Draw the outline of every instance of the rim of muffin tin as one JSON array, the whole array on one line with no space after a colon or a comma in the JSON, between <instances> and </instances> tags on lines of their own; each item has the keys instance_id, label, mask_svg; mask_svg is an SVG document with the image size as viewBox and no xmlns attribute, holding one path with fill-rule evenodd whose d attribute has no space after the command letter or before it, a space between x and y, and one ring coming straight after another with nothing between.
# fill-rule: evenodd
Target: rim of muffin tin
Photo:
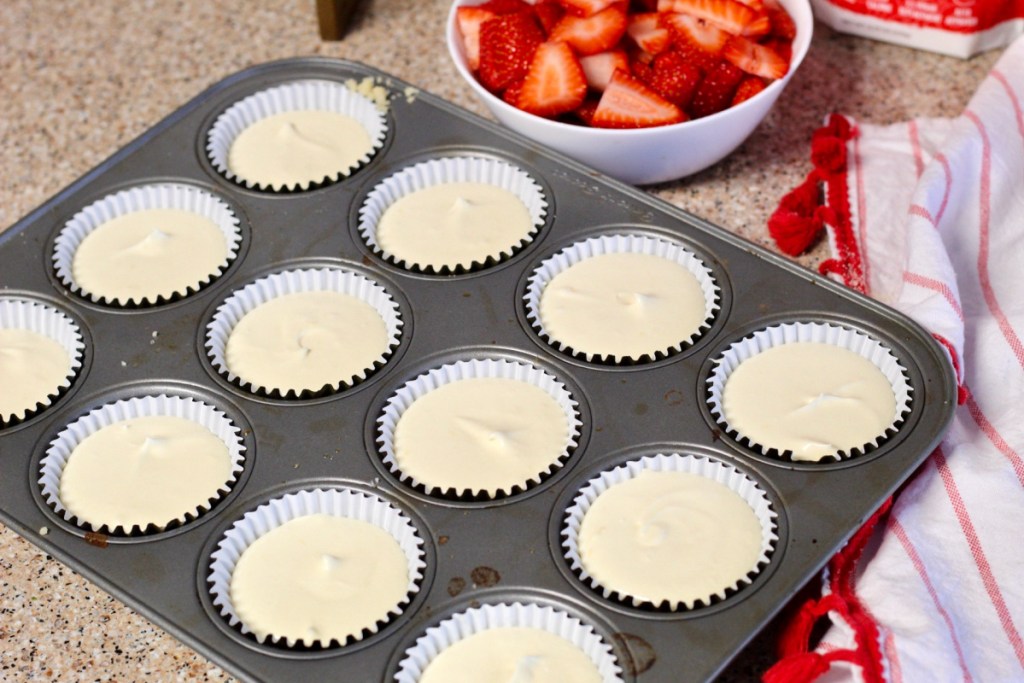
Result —
<instances>
[{"instance_id":1,"label":"rim of muffin tin","mask_svg":"<svg viewBox=\"0 0 1024 683\"><path fill-rule=\"evenodd\" d=\"M88 326L82 318L60 302L45 297L38 293L11 289L0 292L0 302L11 302L15 305L23 304L48 310L47 315L59 315L68 326L73 338L74 351L69 353L70 365L68 373L54 391L49 393L47 404L37 403L35 407L25 408L20 416L9 416L0 415L0 435L11 433L35 421L40 415L53 411L55 407L76 391L91 368L92 360L92 339Z\"/></svg>"},{"instance_id":2,"label":"rim of muffin tin","mask_svg":"<svg viewBox=\"0 0 1024 683\"><path fill-rule=\"evenodd\" d=\"M228 275L236 265L244 259L251 240L247 217L238 203L217 189L190 178L178 177L150 177L112 185L105 190L93 194L74 209L59 225L46 246L47 272L55 286L71 293L81 302L97 310L110 311L144 311L185 301L209 289ZM126 202L153 202L152 192L177 190L205 196L208 203L214 204L226 214L227 224L217 224L225 235L228 248L223 263L196 285L187 287L168 296L159 295L150 300L147 296L140 300L129 298L123 301L88 292L78 284L71 271L71 263L77 250L86 237L108 220L140 210L159 208L183 208L176 206L146 206L126 210ZM212 220L213 218L198 211L192 212ZM148 193L143 199L139 199L140 193ZM97 221L97 214L107 214ZM229 230L233 235L232 239L227 237ZM187 206L183 210L192 211Z\"/></svg>"},{"instance_id":3,"label":"rim of muffin tin","mask_svg":"<svg viewBox=\"0 0 1024 683\"><path fill-rule=\"evenodd\" d=\"M631 446L613 452L578 472L568 481L552 506L548 527L549 550L559 571L577 592L596 605L627 615L653 621L670 621L700 618L728 610L757 592L765 585L783 562L788 542L788 522L787 509L775 488L748 463L733 455L713 448L682 442L665 442ZM734 470L752 483L764 497L771 513L771 533L775 536L771 546L753 569L737 582L736 586L723 589L721 595L714 595L705 600L697 600L690 608L684 604L672 605L665 601L658 605L645 601L634 601L631 597L603 587L584 574L581 567L567 556L566 543L567 512L573 507L580 494L594 480L615 469L640 460L674 454L709 461Z\"/></svg>"},{"instance_id":4,"label":"rim of muffin tin","mask_svg":"<svg viewBox=\"0 0 1024 683\"><path fill-rule=\"evenodd\" d=\"M734 332L728 339L722 339L705 359L698 375L699 387L699 407L704 418L718 438L732 445L745 455L766 463L791 469L803 469L820 471L852 467L867 463L887 452L912 431L920 413L921 388L919 375L910 356L896 340L864 322L835 315L809 311L805 314L796 311L759 319ZM718 366L725 352L755 334L773 328L798 324L837 328L854 333L878 344L893 356L908 390L906 404L901 410L897 396L898 414L884 432L876 436L872 442L813 461L792 459L790 452L767 447L740 433L726 422L723 413L712 405L712 384Z\"/></svg>"},{"instance_id":5,"label":"rim of muffin tin","mask_svg":"<svg viewBox=\"0 0 1024 683\"><path fill-rule=\"evenodd\" d=\"M605 225L581 231L548 247L524 268L515 291L517 314L521 323L537 344L548 352L582 367L626 371L656 367L691 355L708 344L719 332L724 321L729 318L732 302L732 295L728 274L713 255L701 246L670 230L653 225L622 223ZM613 355L586 354L552 338L543 328L539 319L539 311L531 302L531 292L536 275L544 265L576 246L594 240L620 236L663 242L690 254L713 286L713 298L709 312L697 330L690 337L666 349L644 354L636 358L628 357L617 359ZM543 288L536 295L537 306Z\"/></svg>"},{"instance_id":6,"label":"rim of muffin tin","mask_svg":"<svg viewBox=\"0 0 1024 683\"><path fill-rule=\"evenodd\" d=\"M355 241L366 248L371 254L399 272L433 278L470 275L493 269L510 261L529 248L543 236L555 215L553 194L542 175L525 162L507 153L500 153L492 149L462 145L464 146L439 146L403 159L395 159L393 170L370 179L352 203L350 220ZM520 197L529 212L531 200L537 205L531 215L533 221L527 234L498 257L489 256L482 260L475 260L468 266L458 264L453 267L445 265L439 267L410 263L384 250L375 240L376 228L383 213L398 200L417 190L450 182L444 178L445 174L455 172L455 181L470 180L457 176L470 174L468 170L452 169L450 165L465 160L476 162L477 166L489 166L500 182L480 181L500 187L511 184L515 187L504 187ZM395 183L405 184L399 196L383 203L379 216L369 221L370 206L387 186ZM415 177L424 174L439 174L441 178ZM509 183L509 176L519 184ZM524 201L523 193L532 195Z\"/></svg>"},{"instance_id":7,"label":"rim of muffin tin","mask_svg":"<svg viewBox=\"0 0 1024 683\"><path fill-rule=\"evenodd\" d=\"M436 505L470 508L505 506L542 492L566 477L588 446L592 423L588 400L580 384L563 369L521 350L510 347L482 346L456 347L424 357L414 365L404 369L402 377L396 377L383 388L371 403L366 415L364 435L366 447L372 463L382 476L406 493L419 499ZM576 425L570 425L570 444L549 468L533 477L525 488L518 486L492 496L484 492L458 492L451 488L441 491L434 487L429 488L385 461L386 454L382 446L381 422L391 400L401 388L430 372L464 361L502 361L529 367L548 376L568 394L575 416Z\"/></svg>"},{"instance_id":8,"label":"rim of muffin tin","mask_svg":"<svg viewBox=\"0 0 1024 683\"><path fill-rule=\"evenodd\" d=\"M393 136L393 117L390 111L390 104L397 95L388 79L381 75L356 69L347 69L343 75L332 69L318 69L314 68L299 76L278 74L264 82L246 84L245 88L238 92L221 93L219 101L205 118L199 129L196 142L200 157L213 175L233 187L265 196L298 196L347 182L362 171L385 153ZM376 138L371 130L366 130L371 139L371 149L354 166L318 181L310 181L305 188L298 184L277 189L238 178L226 165L226 156L221 162L214 158L212 139L222 121L233 108L252 98L262 98L266 92L308 82L325 82L348 89L353 95L370 104L376 110L381 128ZM358 85L368 80L387 91L387 104L381 109L369 98L350 87L350 81ZM259 118L289 110L283 109L278 111L268 112Z\"/></svg>"},{"instance_id":9,"label":"rim of muffin tin","mask_svg":"<svg viewBox=\"0 0 1024 683\"><path fill-rule=\"evenodd\" d=\"M311 404L347 396L369 384L396 364L409 346L413 328L413 312L407 298L396 282L385 274L362 265L340 259L319 257L315 258L299 258L275 262L249 275L247 279L212 302L199 319L200 323L197 327L197 346L204 368L222 386L245 398L280 404ZM388 347L372 368L364 369L362 375L350 381L340 381L335 384L325 384L320 390L284 391L256 387L227 370L226 365L215 362L210 345L210 329L225 304L244 289L268 278L281 274L311 270L336 270L359 276L382 290L394 306L393 310L397 320L396 332L392 341L390 334ZM273 298L283 293L275 293Z\"/></svg>"},{"instance_id":10,"label":"rim of muffin tin","mask_svg":"<svg viewBox=\"0 0 1024 683\"><path fill-rule=\"evenodd\" d=\"M265 490L233 506L231 516L223 516L211 530L200 552L196 569L196 588L203 611L220 632L251 651L284 659L309 660L333 658L361 651L379 644L407 626L408 621L423 607L434 581L437 564L437 553L428 524L414 508L393 493L355 479L315 477L295 480ZM331 644L307 646L300 641L289 647L284 638L275 639L269 636L261 643L251 631L244 632L239 618L233 623L216 602L211 574L215 560L214 556L228 532L248 514L252 513L262 506L285 497L318 490L345 490L377 499L392 507L409 521L419 542L420 577L415 581L415 590L408 592L402 602L383 619L375 622L376 632L365 628L358 639L349 638L344 644L332 639Z\"/></svg>"},{"instance_id":11,"label":"rim of muffin tin","mask_svg":"<svg viewBox=\"0 0 1024 683\"><path fill-rule=\"evenodd\" d=\"M54 418L52 427L42 434L33 452L29 470L29 486L36 504L54 525L93 544L99 545L144 543L173 537L188 532L212 518L231 504L245 487L253 469L256 456L256 441L251 421L228 397L218 394L213 388L172 380L157 379L130 382L114 386L80 400L77 406L68 408ZM152 524L141 530L137 525L126 532L121 526L111 530L105 525L97 527L80 520L61 505L59 509L53 496L45 491L41 479L44 463L51 445L65 429L74 423L106 407L124 401L162 395L201 403L221 413L234 429L242 453L232 478L218 489L218 495L197 508L198 514L188 513L160 528Z\"/></svg>"}]
</instances>

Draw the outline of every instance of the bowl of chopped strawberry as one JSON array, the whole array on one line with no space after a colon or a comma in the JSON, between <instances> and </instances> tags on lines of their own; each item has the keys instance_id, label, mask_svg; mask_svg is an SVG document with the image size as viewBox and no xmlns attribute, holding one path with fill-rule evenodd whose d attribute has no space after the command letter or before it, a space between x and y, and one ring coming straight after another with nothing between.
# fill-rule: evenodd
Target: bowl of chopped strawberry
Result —
<instances>
[{"instance_id":1,"label":"bowl of chopped strawberry","mask_svg":"<svg viewBox=\"0 0 1024 683\"><path fill-rule=\"evenodd\" d=\"M718 162L742 143L767 114L805 56L810 44L813 22L808 0L456 0L448 17L447 44L456 67L500 123L618 179L631 184L651 184L689 176Z\"/></svg>"}]
</instances>

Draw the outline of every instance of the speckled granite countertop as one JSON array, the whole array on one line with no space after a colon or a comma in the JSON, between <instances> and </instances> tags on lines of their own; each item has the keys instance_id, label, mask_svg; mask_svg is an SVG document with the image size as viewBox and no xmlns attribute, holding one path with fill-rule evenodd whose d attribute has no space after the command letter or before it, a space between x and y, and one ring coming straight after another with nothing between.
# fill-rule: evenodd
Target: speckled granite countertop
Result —
<instances>
[{"instance_id":1,"label":"speckled granite countertop","mask_svg":"<svg viewBox=\"0 0 1024 683\"><path fill-rule=\"evenodd\" d=\"M485 112L450 64L442 36L449 0L366 0L343 42L326 43L319 41L313 0L205 1L193 0L96 0L58 4L41 0L4 0L0 5L0 225L1 231L211 84L249 65L285 57L320 54L365 62L478 113ZM919 116L957 116L998 56L998 51L962 61L835 34L819 24L810 54L769 117L738 151L714 168L684 180L649 188L655 195L765 246L771 246L764 224L781 195L804 179L810 134L829 111L839 111L873 123L893 123ZM0 681L54 680L227 680L229 676L121 603L0 524ZM764 634L742 654L722 679L751 681L770 661L770 634ZM821 244L800 261L811 268L826 255Z\"/></svg>"}]
</instances>

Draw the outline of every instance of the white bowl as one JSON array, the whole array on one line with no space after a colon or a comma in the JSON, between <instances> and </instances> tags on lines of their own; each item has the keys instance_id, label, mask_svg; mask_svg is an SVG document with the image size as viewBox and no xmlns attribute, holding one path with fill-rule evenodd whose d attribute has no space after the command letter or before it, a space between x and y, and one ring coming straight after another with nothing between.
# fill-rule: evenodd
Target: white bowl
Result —
<instances>
[{"instance_id":1,"label":"white bowl","mask_svg":"<svg viewBox=\"0 0 1024 683\"><path fill-rule=\"evenodd\" d=\"M809 0L780 0L795 22L798 31L793 43L791 64L787 74L747 101L710 116L677 124L641 129L599 129L553 121L519 110L487 91L477 80L468 67L456 19L456 7L481 4L483 0L455 0L448 17L446 38L449 51L458 71L501 123L522 134L626 183L641 185L668 181L696 173L718 162L741 144L766 115L801 63L810 46L813 24Z\"/></svg>"}]
</instances>

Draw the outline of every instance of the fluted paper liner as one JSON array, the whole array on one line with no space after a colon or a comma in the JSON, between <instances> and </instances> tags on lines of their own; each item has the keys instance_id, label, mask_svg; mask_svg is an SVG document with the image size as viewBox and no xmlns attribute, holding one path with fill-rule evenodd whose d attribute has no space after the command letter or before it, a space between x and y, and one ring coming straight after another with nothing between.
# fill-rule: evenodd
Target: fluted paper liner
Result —
<instances>
[{"instance_id":1,"label":"fluted paper liner","mask_svg":"<svg viewBox=\"0 0 1024 683\"><path fill-rule=\"evenodd\" d=\"M910 408L913 390L904 368L890 349L879 341L862 332L834 324L811 322L792 322L767 327L733 343L715 362L707 384L709 408L716 422L731 436L747 446L766 456L793 460L791 451L781 451L768 445L759 443L748 436L737 431L726 419L722 402L722 395L729 376L742 362L768 349L788 343L821 343L834 345L851 351L874 364L890 383L895 398L896 406L892 422L885 431L864 444L823 458L817 462L850 458L877 447L896 434Z\"/></svg>"},{"instance_id":2,"label":"fluted paper liner","mask_svg":"<svg viewBox=\"0 0 1024 683\"><path fill-rule=\"evenodd\" d=\"M19 413L0 415L0 429L18 424L35 416L51 405L70 388L82 366L85 345L81 331L72 319L54 307L30 300L7 297L0 297L0 329L22 329L42 335L59 344L67 353L69 361L69 370L61 382L52 388L45 401L32 406L24 406Z\"/></svg>"},{"instance_id":3,"label":"fluted paper liner","mask_svg":"<svg viewBox=\"0 0 1024 683\"><path fill-rule=\"evenodd\" d=\"M283 271L260 278L234 293L219 306L207 327L205 345L209 359L217 371L230 382L241 388L259 395L277 398L300 399L326 395L349 388L362 381L386 363L398 345L403 324L397 303L382 285L356 272L340 268L313 268ZM241 378L231 370L226 361L226 345L232 330L245 315L259 306L277 297L295 293L320 291L341 293L360 299L374 308L384 321L388 336L387 347L375 361L361 373L348 378L325 381L324 388L297 392L291 388L283 392L279 389L260 386Z\"/></svg>"},{"instance_id":4,"label":"fluted paper liner","mask_svg":"<svg viewBox=\"0 0 1024 683\"><path fill-rule=\"evenodd\" d=\"M370 161L383 145L388 131L387 117L373 101L344 84L328 80L303 80L283 84L255 93L233 104L216 119L208 134L206 148L211 164L225 177L245 187L258 190L283 191L299 191L313 189L335 182L350 175ZM338 169L336 175L316 178L290 186L267 186L238 177L228 165L228 157L231 146L241 132L261 119L291 111L325 111L340 114L356 120L366 130L371 142L370 148L353 166Z\"/></svg>"},{"instance_id":5,"label":"fluted paper liner","mask_svg":"<svg viewBox=\"0 0 1024 683\"><path fill-rule=\"evenodd\" d=\"M138 186L108 195L81 209L66 223L56 238L52 258L57 277L63 285L96 303L123 306L140 306L160 304L193 294L219 277L237 256L241 239L240 220L224 201L212 193L189 185L169 183L158 183ZM181 284L172 296L145 296L139 299L130 296L109 298L86 290L74 279L73 262L76 251L89 234L111 220L135 212L156 209L168 209L189 211L210 220L223 234L227 250L223 260L216 269L198 282Z\"/></svg>"},{"instance_id":6,"label":"fluted paper liner","mask_svg":"<svg viewBox=\"0 0 1024 683\"><path fill-rule=\"evenodd\" d=\"M397 683L417 683L430 663L443 651L460 641L487 630L498 628L533 628L553 634L573 644L593 663L604 683L622 683L621 669L610 646L589 624L557 608L533 603L513 602L480 605L456 614L427 629L405 653L394 679Z\"/></svg>"},{"instance_id":7,"label":"fluted paper liner","mask_svg":"<svg viewBox=\"0 0 1024 683\"><path fill-rule=\"evenodd\" d=\"M776 522L777 516L765 491L752 479L736 468L720 460L689 454L669 453L649 456L630 461L599 474L582 487L564 513L561 535L563 551L572 571L584 582L603 596L630 606L677 612L710 605L725 599L751 583L756 576L768 563L777 541ZM587 572L579 553L578 534L584 517L599 496L612 487L636 477L645 470L660 472L680 472L704 477L728 488L744 500L760 522L761 530L760 556L747 574L731 583L726 583L715 593L693 600L666 600L657 605L602 584Z\"/></svg>"},{"instance_id":8,"label":"fluted paper liner","mask_svg":"<svg viewBox=\"0 0 1024 683\"><path fill-rule=\"evenodd\" d=\"M425 567L423 541L410 518L390 503L372 494L345 488L318 488L287 494L262 504L239 519L222 537L211 557L207 579L214 605L231 626L263 643L268 642L293 648L337 647L359 641L377 632L393 618L400 615L419 590ZM408 562L408 583L406 598L391 609L386 616L367 626L361 633L352 635L343 643L333 639L329 642L296 640L271 634L263 639L258 639L236 613L231 600L230 587L232 574L242 553L260 537L294 519L317 514L353 519L373 524L391 535L399 545Z\"/></svg>"},{"instance_id":9,"label":"fluted paper liner","mask_svg":"<svg viewBox=\"0 0 1024 683\"><path fill-rule=\"evenodd\" d=\"M719 308L719 288L710 270L698 256L680 244L648 235L626 233L593 237L570 245L543 261L529 277L524 298L528 320L539 336L559 351L585 361L616 364L632 364L649 362L662 359L680 352L694 343L711 325ZM634 253L660 257L680 265L695 277L703 293L705 302L705 318L693 333L665 348L654 349L637 357L597 354L578 350L551 335L542 322L540 312L540 300L547 285L559 274L587 258L617 253Z\"/></svg>"},{"instance_id":10,"label":"fluted paper liner","mask_svg":"<svg viewBox=\"0 0 1024 683\"><path fill-rule=\"evenodd\" d=\"M457 491L453 488L442 489L421 482L401 470L394 451L394 431L402 415L417 399L444 385L466 379L489 378L512 379L528 383L542 389L556 401L565 415L568 436L562 451L546 470L537 473L528 480L526 488L539 483L562 466L578 444L582 424L577 409L578 403L563 383L551 374L529 364L501 359L482 358L458 361L432 369L408 381L389 398L377 423L377 440L384 464L402 481L431 495L449 498L484 500L503 497L526 490L518 485L500 489L492 494L482 490Z\"/></svg>"},{"instance_id":11,"label":"fluted paper liner","mask_svg":"<svg viewBox=\"0 0 1024 683\"><path fill-rule=\"evenodd\" d=\"M230 492L245 466L245 449L240 430L225 413L215 407L194 398L163 394L130 398L102 405L64 427L50 443L40 463L40 477L38 481L45 502L66 520L86 530L120 536L132 536L155 533L188 523L206 513L221 499ZM212 496L189 509L183 510L177 517L162 524L152 523L143 528L136 524L129 529L120 525L110 526L106 524L94 525L80 519L65 507L60 497L60 484L63 471L77 446L88 437L108 426L134 418L155 416L177 417L189 420L204 427L225 444L232 466L229 477Z\"/></svg>"},{"instance_id":12,"label":"fluted paper liner","mask_svg":"<svg viewBox=\"0 0 1024 683\"><path fill-rule=\"evenodd\" d=\"M545 222L548 203L541 188L534 179L519 167L503 160L470 156L455 156L435 159L414 164L384 179L373 188L359 210L359 232L370 247L387 261L409 270L431 274L461 273L483 269L515 255L531 242ZM504 189L517 197L527 209L531 222L528 231L518 243L507 248L497 257L485 254L469 263L461 263L454 267L409 262L383 249L377 241L377 228L382 217L388 208L407 195L433 186L457 182L472 182L492 185Z\"/></svg>"}]
</instances>

